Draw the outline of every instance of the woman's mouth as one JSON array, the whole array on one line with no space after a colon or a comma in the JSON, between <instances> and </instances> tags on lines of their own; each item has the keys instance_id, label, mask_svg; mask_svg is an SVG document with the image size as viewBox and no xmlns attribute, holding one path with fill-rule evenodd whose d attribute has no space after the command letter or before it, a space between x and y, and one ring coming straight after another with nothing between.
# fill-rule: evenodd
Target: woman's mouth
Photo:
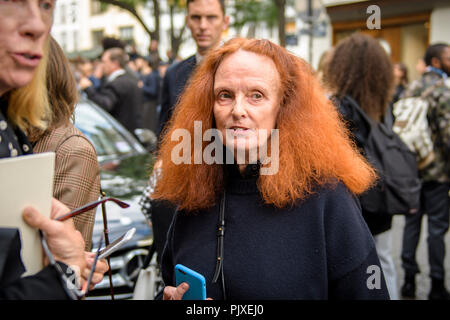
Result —
<instances>
[{"instance_id":1,"label":"woman's mouth","mask_svg":"<svg viewBox=\"0 0 450 320\"><path fill-rule=\"evenodd\" d=\"M227 131L230 134L234 136L242 136L247 135L251 132L253 131L249 129L249 128L237 126L235 126L228 128Z\"/></svg>"},{"instance_id":2,"label":"woman's mouth","mask_svg":"<svg viewBox=\"0 0 450 320\"><path fill-rule=\"evenodd\" d=\"M38 66L42 58L42 55L38 54L30 53L13 53L12 55L15 61L19 64L26 67L32 67L34 68Z\"/></svg>"}]
</instances>

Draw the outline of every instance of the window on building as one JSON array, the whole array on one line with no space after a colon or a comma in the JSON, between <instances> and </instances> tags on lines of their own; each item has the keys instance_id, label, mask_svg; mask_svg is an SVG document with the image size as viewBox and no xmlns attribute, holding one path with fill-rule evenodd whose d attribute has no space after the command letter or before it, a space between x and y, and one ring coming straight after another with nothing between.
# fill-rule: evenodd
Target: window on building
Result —
<instances>
[{"instance_id":1,"label":"window on building","mask_svg":"<svg viewBox=\"0 0 450 320\"><path fill-rule=\"evenodd\" d=\"M96 30L92 31L92 43L94 48L97 48L102 46L103 32L103 30Z\"/></svg>"},{"instance_id":2,"label":"window on building","mask_svg":"<svg viewBox=\"0 0 450 320\"><path fill-rule=\"evenodd\" d=\"M66 22L66 6L65 4L61 4L60 7L59 14L60 20L60 24L65 24Z\"/></svg>"},{"instance_id":3,"label":"window on building","mask_svg":"<svg viewBox=\"0 0 450 320\"><path fill-rule=\"evenodd\" d=\"M73 41L73 45L72 47L73 51L77 52L78 50L78 32L76 29L74 32L73 30L73 35L72 39Z\"/></svg>"},{"instance_id":4,"label":"window on building","mask_svg":"<svg viewBox=\"0 0 450 320\"><path fill-rule=\"evenodd\" d=\"M63 50L66 51L67 51L67 33L65 32L61 32L61 40L60 44Z\"/></svg>"},{"instance_id":5,"label":"window on building","mask_svg":"<svg viewBox=\"0 0 450 320\"><path fill-rule=\"evenodd\" d=\"M72 1L69 6L69 12L68 16L70 17L70 22L72 23L76 23L77 21L77 12L78 10L76 1Z\"/></svg>"},{"instance_id":6,"label":"window on building","mask_svg":"<svg viewBox=\"0 0 450 320\"><path fill-rule=\"evenodd\" d=\"M133 26L125 26L127 27L122 27L118 30L120 30L120 39L127 44L132 44L134 41L133 32L134 30Z\"/></svg>"},{"instance_id":7,"label":"window on building","mask_svg":"<svg viewBox=\"0 0 450 320\"><path fill-rule=\"evenodd\" d=\"M98 1L92 0L91 1L91 15L96 15L101 14L107 11L107 5Z\"/></svg>"}]
</instances>

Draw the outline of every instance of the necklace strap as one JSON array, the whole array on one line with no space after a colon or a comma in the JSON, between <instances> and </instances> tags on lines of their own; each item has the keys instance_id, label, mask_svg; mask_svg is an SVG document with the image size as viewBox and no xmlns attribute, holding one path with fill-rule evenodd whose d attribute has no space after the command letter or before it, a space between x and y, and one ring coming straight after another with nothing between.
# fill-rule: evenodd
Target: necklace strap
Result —
<instances>
[{"instance_id":1,"label":"necklace strap","mask_svg":"<svg viewBox=\"0 0 450 320\"><path fill-rule=\"evenodd\" d=\"M222 290L224 299L226 299L226 295L224 277L223 265L224 255L224 245L225 223L225 209L226 191L224 191L223 196L221 200L219 215L217 227L217 233L216 266L215 272L213 278L213 283L217 283L219 276L221 276L222 284Z\"/></svg>"}]
</instances>

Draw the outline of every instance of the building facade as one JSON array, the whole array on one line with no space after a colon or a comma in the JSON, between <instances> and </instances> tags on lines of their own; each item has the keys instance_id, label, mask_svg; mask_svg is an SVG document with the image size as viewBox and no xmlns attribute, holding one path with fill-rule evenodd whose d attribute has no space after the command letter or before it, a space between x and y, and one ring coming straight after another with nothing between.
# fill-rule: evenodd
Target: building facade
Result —
<instances>
[{"instance_id":1,"label":"building facade","mask_svg":"<svg viewBox=\"0 0 450 320\"><path fill-rule=\"evenodd\" d=\"M438 42L450 42L450 1L446 0L296 0L293 6L286 7L286 47L290 51L306 60L316 67L322 53L334 45L341 39L356 31L369 34L380 40L390 53L394 62L402 62L406 64L413 79L418 76L415 67L418 59L422 57L428 44ZM52 34L70 57L82 52L92 57L101 53L101 39L106 36L117 37L129 43L133 41L139 54L146 55L150 42L150 38L143 28L131 14L114 6L101 6L99 2L91 0L57 0ZM270 28L264 23L253 24L249 23L238 30L231 28L224 33L223 39L227 40L236 36L266 38L278 43L278 35L276 27ZM171 21L167 1L160 1L160 35L159 50L161 58L167 60L166 52L170 49L170 29ZM178 53L181 58L185 58L195 53L195 44L190 35L189 30L185 30L182 44ZM137 9L150 30L154 29L153 9L150 0L146 5ZM173 23L176 30L180 30L185 22L185 11L181 10L173 15ZM232 0L228 0L227 10L233 20ZM378 12L369 10L372 5L379 8ZM379 29L375 23L378 16Z\"/></svg>"}]
</instances>

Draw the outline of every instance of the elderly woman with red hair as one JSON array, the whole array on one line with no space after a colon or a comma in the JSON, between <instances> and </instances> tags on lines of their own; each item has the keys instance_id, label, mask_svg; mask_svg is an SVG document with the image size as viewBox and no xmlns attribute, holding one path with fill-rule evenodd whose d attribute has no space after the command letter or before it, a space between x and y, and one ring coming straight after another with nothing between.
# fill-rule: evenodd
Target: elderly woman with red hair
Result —
<instances>
[{"instance_id":1,"label":"elderly woman with red hair","mask_svg":"<svg viewBox=\"0 0 450 320\"><path fill-rule=\"evenodd\" d=\"M181 264L202 274L206 278L207 296L213 299L389 299L384 279L372 237L361 215L361 209L356 196L370 187L376 178L374 171L356 149L335 108L325 95L309 66L302 60L267 40L234 39L209 54L193 75L177 106L161 145L159 157L162 162L162 172L152 197L169 201L179 206L170 228L162 260L163 279L166 285L162 299L181 299L189 287L185 282L176 287L174 265ZM189 142L183 141L187 137L193 137Z\"/></svg>"}]
</instances>

